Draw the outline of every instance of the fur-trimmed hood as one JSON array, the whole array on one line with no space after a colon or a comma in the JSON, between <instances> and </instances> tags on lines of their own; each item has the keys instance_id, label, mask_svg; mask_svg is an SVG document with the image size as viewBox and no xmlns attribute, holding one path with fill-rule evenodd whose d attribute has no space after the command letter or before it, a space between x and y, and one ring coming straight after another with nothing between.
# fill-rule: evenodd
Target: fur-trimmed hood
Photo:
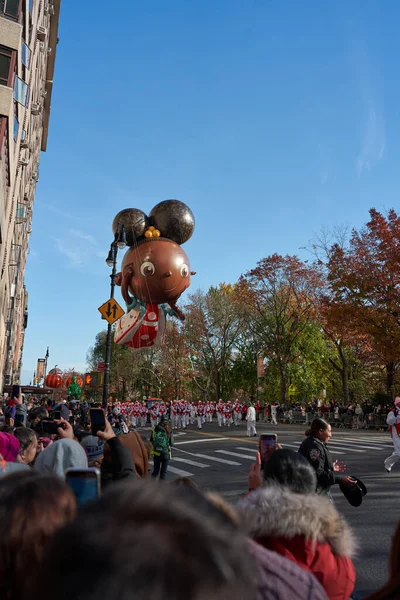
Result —
<instances>
[{"instance_id":1,"label":"fur-trimmed hood","mask_svg":"<svg viewBox=\"0 0 400 600\"><path fill-rule=\"evenodd\" d=\"M268 486L253 492L241 501L240 508L243 513L249 535L256 540L264 537L273 538L285 538L290 539L300 535L317 542L329 544L334 554L350 558L354 555L356 548L355 538L351 529L343 517L338 512L328 498L314 494L296 494L286 489L275 486Z\"/></svg>"}]
</instances>

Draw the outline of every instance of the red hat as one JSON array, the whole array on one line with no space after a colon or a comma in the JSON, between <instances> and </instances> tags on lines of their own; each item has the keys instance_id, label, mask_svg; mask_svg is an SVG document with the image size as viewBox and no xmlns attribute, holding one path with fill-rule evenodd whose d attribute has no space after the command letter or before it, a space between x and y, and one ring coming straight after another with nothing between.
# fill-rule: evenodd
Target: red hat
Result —
<instances>
[{"instance_id":1,"label":"red hat","mask_svg":"<svg viewBox=\"0 0 400 600\"><path fill-rule=\"evenodd\" d=\"M8 462L15 462L20 448L20 443L18 439L11 434L7 433L0 432L0 453L4 460Z\"/></svg>"}]
</instances>

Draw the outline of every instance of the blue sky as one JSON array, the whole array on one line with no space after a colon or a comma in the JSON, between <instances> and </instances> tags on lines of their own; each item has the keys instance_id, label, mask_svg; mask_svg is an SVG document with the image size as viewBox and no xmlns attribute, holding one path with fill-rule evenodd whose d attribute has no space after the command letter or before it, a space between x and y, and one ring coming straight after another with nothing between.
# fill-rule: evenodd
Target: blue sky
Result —
<instances>
[{"instance_id":1,"label":"blue sky","mask_svg":"<svg viewBox=\"0 0 400 600\"><path fill-rule=\"evenodd\" d=\"M103 323L97 309L109 296L109 270L104 261L110 244L112 219L122 208L137 207L147 212L162 199L177 198L187 203L196 215L196 227L193 237L184 247L197 274L192 283L192 291L225 281L233 282L262 257L274 253L305 253L300 250L322 227L346 223L357 227L367 220L369 208L397 208L398 182L400 88L398 74L400 4L396 1L340 0L325 2L318 0L133 0L120 9L103 0L95 2L62 2L48 151L42 155L26 280L29 293L29 319L23 363L23 383L29 383L37 360L50 347L50 364L84 369L86 352Z\"/></svg>"}]
</instances>

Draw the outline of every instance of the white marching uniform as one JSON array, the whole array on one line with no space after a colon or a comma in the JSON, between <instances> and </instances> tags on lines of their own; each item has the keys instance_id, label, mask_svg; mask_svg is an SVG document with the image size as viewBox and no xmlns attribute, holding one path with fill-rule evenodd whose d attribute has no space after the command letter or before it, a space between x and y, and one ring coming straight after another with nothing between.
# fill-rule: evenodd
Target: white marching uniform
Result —
<instances>
[{"instance_id":1,"label":"white marching uniform","mask_svg":"<svg viewBox=\"0 0 400 600\"><path fill-rule=\"evenodd\" d=\"M400 460L400 439L399 435L398 430L400 430L400 415L396 416L395 411L390 411L387 417L387 423L391 428L391 434L394 447L394 450L391 456L388 457L385 461L385 466L386 470L390 472L395 463Z\"/></svg>"},{"instance_id":2,"label":"white marching uniform","mask_svg":"<svg viewBox=\"0 0 400 600\"><path fill-rule=\"evenodd\" d=\"M277 413L278 405L272 405L271 408L271 424L273 424L277 425Z\"/></svg>"},{"instance_id":3,"label":"white marching uniform","mask_svg":"<svg viewBox=\"0 0 400 600\"><path fill-rule=\"evenodd\" d=\"M247 435L248 437L252 437L256 435L257 434L256 429L256 412L254 407L253 406L249 406L246 417L247 423Z\"/></svg>"}]
</instances>

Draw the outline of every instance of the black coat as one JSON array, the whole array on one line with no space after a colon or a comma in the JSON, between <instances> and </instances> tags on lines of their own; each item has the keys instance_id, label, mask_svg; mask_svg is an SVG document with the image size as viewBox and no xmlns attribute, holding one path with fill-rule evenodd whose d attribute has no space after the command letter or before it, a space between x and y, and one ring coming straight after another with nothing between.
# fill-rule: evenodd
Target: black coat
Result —
<instances>
[{"instance_id":1,"label":"black coat","mask_svg":"<svg viewBox=\"0 0 400 600\"><path fill-rule=\"evenodd\" d=\"M302 443L298 452L305 457L313 468L315 469L317 478L317 492L321 494L327 494L329 491L331 486L338 483L342 480L342 477L336 475L333 468L333 462L329 451L326 445L322 441L315 437L309 435Z\"/></svg>"},{"instance_id":2,"label":"black coat","mask_svg":"<svg viewBox=\"0 0 400 600\"><path fill-rule=\"evenodd\" d=\"M103 489L111 483L125 479L138 479L133 459L130 450L122 445L118 437L114 437L107 441L111 454L109 461L103 461L101 468L101 484Z\"/></svg>"}]
</instances>

